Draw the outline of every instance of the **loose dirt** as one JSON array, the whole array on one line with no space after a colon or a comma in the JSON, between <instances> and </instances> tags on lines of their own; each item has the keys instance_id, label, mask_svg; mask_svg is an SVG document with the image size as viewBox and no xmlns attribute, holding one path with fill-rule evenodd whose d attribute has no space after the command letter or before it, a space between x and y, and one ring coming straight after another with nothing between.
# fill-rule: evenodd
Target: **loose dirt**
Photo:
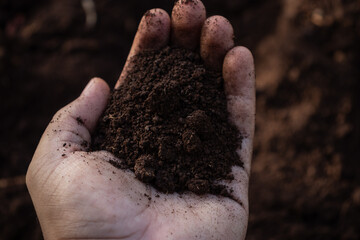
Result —
<instances>
[{"instance_id":1,"label":"loose dirt","mask_svg":"<svg viewBox=\"0 0 360 240\"><path fill-rule=\"evenodd\" d=\"M107 150L119 158L121 162L111 162L117 167L132 170L140 181L151 184L160 191L168 193L190 191L199 194L209 193L226 195L230 192L223 186L215 183L221 179L232 179L231 167L235 165L242 166L242 162L236 152L236 148L241 144L241 138L236 128L228 122L228 115L222 77L220 73L209 70L203 64L199 55L187 50L167 47L161 51L144 53L133 58L132 63L133 67L127 78L118 90L114 90L106 110L100 121L94 138L92 150Z\"/></svg>"}]
</instances>

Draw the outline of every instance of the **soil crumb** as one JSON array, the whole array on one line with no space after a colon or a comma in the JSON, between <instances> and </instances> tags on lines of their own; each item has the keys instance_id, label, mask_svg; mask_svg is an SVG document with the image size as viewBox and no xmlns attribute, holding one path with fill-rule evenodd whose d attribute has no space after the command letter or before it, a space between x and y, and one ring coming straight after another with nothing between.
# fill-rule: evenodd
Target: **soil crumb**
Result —
<instances>
[{"instance_id":1,"label":"soil crumb","mask_svg":"<svg viewBox=\"0 0 360 240\"><path fill-rule=\"evenodd\" d=\"M232 180L231 167L235 165L242 166L242 162L236 151L242 140L237 129L228 120L226 101L221 73L207 69L198 54L184 49L166 47L162 50L145 52L132 58L133 67L126 80L120 88L113 91L107 107L100 121L94 134L91 150L107 150L119 158L121 162L111 162L118 168L129 169L133 171L138 179L153 186L160 191L167 193L191 191L197 194L210 193L220 195L229 196L231 191L224 186L217 183L221 179Z\"/></svg>"}]
</instances>

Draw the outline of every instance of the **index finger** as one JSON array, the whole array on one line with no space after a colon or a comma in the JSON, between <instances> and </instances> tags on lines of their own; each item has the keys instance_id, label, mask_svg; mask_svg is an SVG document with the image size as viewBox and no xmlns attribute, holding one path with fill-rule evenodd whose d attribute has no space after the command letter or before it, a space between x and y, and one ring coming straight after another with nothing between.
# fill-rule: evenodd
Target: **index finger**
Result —
<instances>
[{"instance_id":1,"label":"index finger","mask_svg":"<svg viewBox=\"0 0 360 240\"><path fill-rule=\"evenodd\" d=\"M170 36L170 18L166 11L159 9L153 9L146 12L142 18L140 23L136 34L130 51L124 67L122 72L115 86L115 89L119 87L123 83L126 78L128 73L132 68L132 64L130 60L132 57L144 51L151 50L156 50L160 49L168 44Z\"/></svg>"}]
</instances>

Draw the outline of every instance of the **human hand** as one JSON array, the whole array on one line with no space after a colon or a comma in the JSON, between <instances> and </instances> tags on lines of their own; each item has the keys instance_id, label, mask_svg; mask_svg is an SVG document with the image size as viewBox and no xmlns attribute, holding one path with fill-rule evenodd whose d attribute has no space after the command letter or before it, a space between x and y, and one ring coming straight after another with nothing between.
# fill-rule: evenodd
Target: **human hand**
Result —
<instances>
[{"instance_id":1,"label":"human hand","mask_svg":"<svg viewBox=\"0 0 360 240\"><path fill-rule=\"evenodd\" d=\"M248 197L247 193L251 159L255 109L254 68L251 53L243 47L233 47L233 31L229 22L221 16L215 16L205 20L206 16L205 8L201 2L184 0L177 3L173 9L171 21L167 13L160 9L152 10L143 17L128 58L144 50L156 50L170 44L195 50L200 44L200 53L206 64L219 70L222 68L230 118L244 136L240 152L245 168L233 167L234 181L224 183L233 189L233 199L211 195L198 196L192 193L176 194L163 194L137 180L132 172L118 169L107 162L115 157L106 151L86 152L91 139L91 134L106 105L110 90L107 84L101 79L93 79L84 90L80 97L56 113L43 135L29 167L26 180L43 232L45 239L244 239L248 220ZM120 87L132 65L128 60L115 88Z\"/></svg>"}]
</instances>

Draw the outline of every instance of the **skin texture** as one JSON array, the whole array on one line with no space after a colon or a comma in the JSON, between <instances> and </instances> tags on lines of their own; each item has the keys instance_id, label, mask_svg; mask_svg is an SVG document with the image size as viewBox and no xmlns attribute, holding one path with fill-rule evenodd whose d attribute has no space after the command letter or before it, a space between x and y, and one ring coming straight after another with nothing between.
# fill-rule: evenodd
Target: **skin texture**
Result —
<instances>
[{"instance_id":1,"label":"skin texture","mask_svg":"<svg viewBox=\"0 0 360 240\"><path fill-rule=\"evenodd\" d=\"M171 19L165 11L158 9L150 10L142 19L128 58L144 50L151 49L159 49L169 44L193 49L200 45L200 52L206 64L218 69L222 68L228 102L230 119L244 136L242 145L238 152L244 162L245 168L233 167L235 180L223 182L233 188L235 200L211 195L198 196L191 193L181 194L163 194L137 180L132 172L117 169L107 162L116 158L108 152L86 152L88 144L91 140L91 133L106 105L110 90L106 82L98 78L92 79L79 97L74 101L57 112L45 131L41 139L28 170L26 180L43 232L45 239L226 239L245 239L248 217L248 187L254 131L255 105L255 80L253 59L250 51L243 47L233 47L233 32L230 24L224 17L216 16L205 20L205 9L200 1L181 1L175 4ZM126 64L116 86L120 87L132 65Z\"/></svg>"}]
</instances>

